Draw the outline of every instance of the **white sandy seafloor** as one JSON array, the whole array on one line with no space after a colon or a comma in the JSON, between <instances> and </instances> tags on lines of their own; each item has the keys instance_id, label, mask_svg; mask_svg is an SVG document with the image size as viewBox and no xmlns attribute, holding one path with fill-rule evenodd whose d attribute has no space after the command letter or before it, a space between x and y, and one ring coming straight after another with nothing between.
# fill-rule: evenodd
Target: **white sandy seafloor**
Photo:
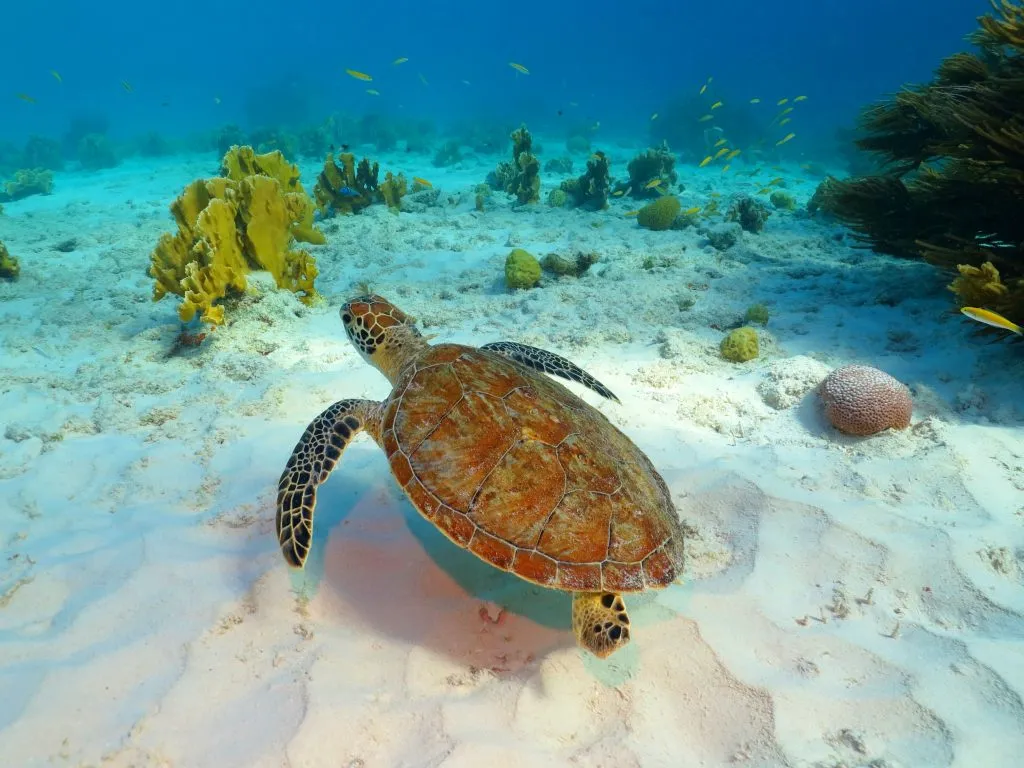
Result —
<instances>
[{"instance_id":1,"label":"white sandy seafloor","mask_svg":"<svg viewBox=\"0 0 1024 768\"><path fill-rule=\"evenodd\" d=\"M0 235L23 265L19 282L0 285L0 500L0 762L5 766L448 766L964 766L1019 766L1024 752L1024 358L1021 347L977 337L931 267L856 250L837 226L777 211L764 231L719 254L694 230L649 233L624 216L628 200L600 213L513 206L500 195L483 215L473 209L473 188L499 158L483 158L443 172L399 154L383 167L429 177L438 192L409 197L400 217L382 207L324 223L329 243L315 248L324 303L307 309L291 295L269 290L246 299L202 348L169 355L179 330L173 297L152 304L147 257L161 231L173 229L167 207L188 181L217 171L213 155L127 163L106 173L57 173L55 194L6 205ZM630 435L661 469L691 534L685 583L632 599L633 644L604 662L583 655L572 642L569 596L532 586L459 550L418 515L393 482L383 455L365 435L353 445L319 495L315 550L305 574L290 573L278 551L273 525L276 480L305 424L328 404L343 397L385 398L389 384L346 343L336 309L364 283L391 299L443 339L474 344L505 338L543 346L573 359L617 392L621 406L582 394ZM912 428L867 439L845 438L824 425L813 389L829 369L852 362L876 365L912 386L916 407ZM511 294L503 290L503 261L512 245L537 254L596 250L601 261L581 279L548 277L539 289ZM737 365L720 359L718 341L759 300L772 309L759 360ZM684 208L755 186L747 178L683 167ZM806 178L787 187L804 204L815 184ZM636 149L618 149L614 173ZM304 164L303 179L311 189L317 168Z\"/></svg>"}]
</instances>

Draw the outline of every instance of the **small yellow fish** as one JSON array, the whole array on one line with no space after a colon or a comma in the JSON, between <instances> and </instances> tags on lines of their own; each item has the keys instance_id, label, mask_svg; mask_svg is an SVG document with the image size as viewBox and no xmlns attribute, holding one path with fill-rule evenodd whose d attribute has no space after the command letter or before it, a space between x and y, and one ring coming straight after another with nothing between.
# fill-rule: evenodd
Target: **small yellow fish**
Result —
<instances>
[{"instance_id":1,"label":"small yellow fish","mask_svg":"<svg viewBox=\"0 0 1024 768\"><path fill-rule=\"evenodd\" d=\"M794 108L792 107L787 107L787 108L781 111L777 117L781 117L786 115L792 112Z\"/></svg>"},{"instance_id":2,"label":"small yellow fish","mask_svg":"<svg viewBox=\"0 0 1024 768\"><path fill-rule=\"evenodd\" d=\"M784 99L780 99L777 103L777 106L782 106L788 103L789 99L787 98L782 98Z\"/></svg>"},{"instance_id":3,"label":"small yellow fish","mask_svg":"<svg viewBox=\"0 0 1024 768\"><path fill-rule=\"evenodd\" d=\"M432 183L423 177L413 176L412 178L413 182L417 183L431 190L433 187Z\"/></svg>"},{"instance_id":4,"label":"small yellow fish","mask_svg":"<svg viewBox=\"0 0 1024 768\"><path fill-rule=\"evenodd\" d=\"M122 87L126 92L131 93L133 92L133 88L131 84L126 80L122 80L121 83Z\"/></svg>"},{"instance_id":5,"label":"small yellow fish","mask_svg":"<svg viewBox=\"0 0 1024 768\"><path fill-rule=\"evenodd\" d=\"M772 191L770 187L763 187L757 191L757 194L767 194L771 192Z\"/></svg>"},{"instance_id":6,"label":"small yellow fish","mask_svg":"<svg viewBox=\"0 0 1024 768\"><path fill-rule=\"evenodd\" d=\"M712 199L716 200L721 197L721 193L719 192L713 192L709 195Z\"/></svg>"},{"instance_id":7,"label":"small yellow fish","mask_svg":"<svg viewBox=\"0 0 1024 768\"><path fill-rule=\"evenodd\" d=\"M729 150L727 147L723 147L715 154L713 159L717 160L718 159L729 152Z\"/></svg>"},{"instance_id":8,"label":"small yellow fish","mask_svg":"<svg viewBox=\"0 0 1024 768\"><path fill-rule=\"evenodd\" d=\"M16 93L17 98L27 103L32 104L36 103L35 99L27 94L23 93Z\"/></svg>"},{"instance_id":9,"label":"small yellow fish","mask_svg":"<svg viewBox=\"0 0 1024 768\"><path fill-rule=\"evenodd\" d=\"M715 119L714 118L714 116L710 114L707 114L699 118L698 122L704 122Z\"/></svg>"},{"instance_id":10,"label":"small yellow fish","mask_svg":"<svg viewBox=\"0 0 1024 768\"><path fill-rule=\"evenodd\" d=\"M731 167L731 164L727 163L721 169L723 173L729 171Z\"/></svg>"},{"instance_id":11,"label":"small yellow fish","mask_svg":"<svg viewBox=\"0 0 1024 768\"><path fill-rule=\"evenodd\" d=\"M422 84L429 87L429 83L425 77L422 73L418 73L418 77Z\"/></svg>"},{"instance_id":12,"label":"small yellow fish","mask_svg":"<svg viewBox=\"0 0 1024 768\"><path fill-rule=\"evenodd\" d=\"M723 106L723 101L719 100L712 104L710 108L712 110L719 108L719 107Z\"/></svg>"},{"instance_id":13,"label":"small yellow fish","mask_svg":"<svg viewBox=\"0 0 1024 768\"><path fill-rule=\"evenodd\" d=\"M776 186L783 183L784 179L781 177L776 177L769 182L767 186L769 187Z\"/></svg>"},{"instance_id":14,"label":"small yellow fish","mask_svg":"<svg viewBox=\"0 0 1024 768\"><path fill-rule=\"evenodd\" d=\"M707 85L706 83L700 88L699 93L699 95L703 95L706 91L707 89Z\"/></svg>"},{"instance_id":15,"label":"small yellow fish","mask_svg":"<svg viewBox=\"0 0 1024 768\"><path fill-rule=\"evenodd\" d=\"M381 94L375 89L366 89L366 93L373 96L378 96Z\"/></svg>"},{"instance_id":16,"label":"small yellow fish","mask_svg":"<svg viewBox=\"0 0 1024 768\"><path fill-rule=\"evenodd\" d=\"M702 168L706 166L713 161L713 158L710 154L703 159L699 165Z\"/></svg>"},{"instance_id":17,"label":"small yellow fish","mask_svg":"<svg viewBox=\"0 0 1024 768\"><path fill-rule=\"evenodd\" d=\"M356 70L350 69L345 69L346 74L358 80L368 82L372 81L372 76L362 72Z\"/></svg>"},{"instance_id":18,"label":"small yellow fish","mask_svg":"<svg viewBox=\"0 0 1024 768\"><path fill-rule=\"evenodd\" d=\"M638 215L640 211L638 210L632 210L627 212L623 215L626 217L634 217Z\"/></svg>"},{"instance_id":19,"label":"small yellow fish","mask_svg":"<svg viewBox=\"0 0 1024 768\"><path fill-rule=\"evenodd\" d=\"M751 104L758 104L762 101L758 98L753 98L749 100Z\"/></svg>"},{"instance_id":20,"label":"small yellow fish","mask_svg":"<svg viewBox=\"0 0 1024 768\"><path fill-rule=\"evenodd\" d=\"M509 66L516 70L516 71L526 75L530 75L530 71L524 66L520 64L513 62L509 62Z\"/></svg>"},{"instance_id":21,"label":"small yellow fish","mask_svg":"<svg viewBox=\"0 0 1024 768\"><path fill-rule=\"evenodd\" d=\"M662 178L656 178L646 183L643 189L647 190L654 189L662 184Z\"/></svg>"},{"instance_id":22,"label":"small yellow fish","mask_svg":"<svg viewBox=\"0 0 1024 768\"><path fill-rule=\"evenodd\" d=\"M734 149L724 158L728 161L730 161L741 154L742 150L738 149Z\"/></svg>"},{"instance_id":23,"label":"small yellow fish","mask_svg":"<svg viewBox=\"0 0 1024 768\"><path fill-rule=\"evenodd\" d=\"M787 117L779 121L779 125L780 127L787 124L791 122L791 118Z\"/></svg>"},{"instance_id":24,"label":"small yellow fish","mask_svg":"<svg viewBox=\"0 0 1024 768\"><path fill-rule=\"evenodd\" d=\"M726 144L727 140L723 137L718 140L714 145L716 148Z\"/></svg>"},{"instance_id":25,"label":"small yellow fish","mask_svg":"<svg viewBox=\"0 0 1024 768\"><path fill-rule=\"evenodd\" d=\"M396 58L393 62L393 65L400 65L406 63L409 59L406 57L398 57L400 58Z\"/></svg>"},{"instance_id":26,"label":"small yellow fish","mask_svg":"<svg viewBox=\"0 0 1024 768\"><path fill-rule=\"evenodd\" d=\"M793 99L794 103L803 101L807 100L807 96L803 95L799 95L801 96L798 96Z\"/></svg>"},{"instance_id":27,"label":"small yellow fish","mask_svg":"<svg viewBox=\"0 0 1024 768\"><path fill-rule=\"evenodd\" d=\"M1009 331L1018 335L1024 335L1024 328L995 312L981 308L971 307L962 307L961 312L972 319L987 325Z\"/></svg>"},{"instance_id":28,"label":"small yellow fish","mask_svg":"<svg viewBox=\"0 0 1024 768\"><path fill-rule=\"evenodd\" d=\"M55 70L50 70L50 73L58 83L62 83L62 78L60 74Z\"/></svg>"},{"instance_id":29,"label":"small yellow fish","mask_svg":"<svg viewBox=\"0 0 1024 768\"><path fill-rule=\"evenodd\" d=\"M776 146L780 146L786 143L795 138L796 134L792 132L787 134L784 138L776 142Z\"/></svg>"},{"instance_id":30,"label":"small yellow fish","mask_svg":"<svg viewBox=\"0 0 1024 768\"><path fill-rule=\"evenodd\" d=\"M624 194L624 190L618 190L612 193L613 198L614 197L619 197L623 195Z\"/></svg>"},{"instance_id":31,"label":"small yellow fish","mask_svg":"<svg viewBox=\"0 0 1024 768\"><path fill-rule=\"evenodd\" d=\"M658 117L658 113L656 112L651 115L650 120L653 121L657 119Z\"/></svg>"},{"instance_id":32,"label":"small yellow fish","mask_svg":"<svg viewBox=\"0 0 1024 768\"><path fill-rule=\"evenodd\" d=\"M701 210L700 206L694 206L683 211L683 215L687 215L688 216L696 214Z\"/></svg>"}]
</instances>

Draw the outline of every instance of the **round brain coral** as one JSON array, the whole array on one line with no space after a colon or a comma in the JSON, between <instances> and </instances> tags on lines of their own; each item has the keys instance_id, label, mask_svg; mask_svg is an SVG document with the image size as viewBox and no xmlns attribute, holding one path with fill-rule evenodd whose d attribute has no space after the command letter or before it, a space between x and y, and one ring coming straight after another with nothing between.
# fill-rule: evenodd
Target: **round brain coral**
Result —
<instances>
[{"instance_id":1,"label":"round brain coral","mask_svg":"<svg viewBox=\"0 0 1024 768\"><path fill-rule=\"evenodd\" d=\"M861 436L873 435L890 428L903 429L909 426L912 412L912 403L909 389L899 381L882 371L872 367L859 365L848 365L832 371L822 383L819 392L825 406L825 414L832 425L845 433Z\"/></svg>"}]
</instances>

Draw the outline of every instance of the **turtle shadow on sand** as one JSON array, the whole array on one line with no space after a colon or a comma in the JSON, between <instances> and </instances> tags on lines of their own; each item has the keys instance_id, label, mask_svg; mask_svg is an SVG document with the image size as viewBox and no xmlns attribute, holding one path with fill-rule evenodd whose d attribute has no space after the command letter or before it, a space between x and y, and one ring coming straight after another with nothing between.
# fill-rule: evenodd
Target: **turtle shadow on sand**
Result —
<instances>
[{"instance_id":1,"label":"turtle shadow on sand","mask_svg":"<svg viewBox=\"0 0 1024 768\"><path fill-rule=\"evenodd\" d=\"M502 572L449 541L434 525L420 516L391 478L387 463L370 442L361 442L347 450L344 465L319 489L313 546L303 575L297 579L309 599L325 588L334 592L356 615L345 618L356 626L362 622L374 632L432 651L466 665L501 672L516 672L558 648L575 646L570 626L570 597L565 593L532 585L509 573Z\"/></svg>"}]
</instances>

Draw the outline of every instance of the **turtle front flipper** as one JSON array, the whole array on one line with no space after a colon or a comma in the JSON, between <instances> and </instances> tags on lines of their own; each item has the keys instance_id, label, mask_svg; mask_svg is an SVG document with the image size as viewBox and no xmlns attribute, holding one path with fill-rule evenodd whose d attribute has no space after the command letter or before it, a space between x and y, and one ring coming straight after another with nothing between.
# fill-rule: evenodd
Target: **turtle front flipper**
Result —
<instances>
[{"instance_id":1,"label":"turtle front flipper","mask_svg":"<svg viewBox=\"0 0 1024 768\"><path fill-rule=\"evenodd\" d=\"M310 550L317 487L326 480L349 443L364 428L379 442L381 415L380 404L371 400L347 399L336 402L321 413L309 424L293 451L279 480L276 521L279 542L285 559L291 566L302 568Z\"/></svg>"},{"instance_id":2,"label":"turtle front flipper","mask_svg":"<svg viewBox=\"0 0 1024 768\"><path fill-rule=\"evenodd\" d=\"M611 391L595 378L572 362L552 352L523 344L507 341L500 341L483 345L481 349L494 352L534 370L565 379L578 382L608 399L618 402L620 401Z\"/></svg>"},{"instance_id":3,"label":"turtle front flipper","mask_svg":"<svg viewBox=\"0 0 1024 768\"><path fill-rule=\"evenodd\" d=\"M572 613L572 626L579 646L603 659L630 642L629 619L622 596L616 593L606 592L587 593L579 592L573 594Z\"/></svg>"}]
</instances>

